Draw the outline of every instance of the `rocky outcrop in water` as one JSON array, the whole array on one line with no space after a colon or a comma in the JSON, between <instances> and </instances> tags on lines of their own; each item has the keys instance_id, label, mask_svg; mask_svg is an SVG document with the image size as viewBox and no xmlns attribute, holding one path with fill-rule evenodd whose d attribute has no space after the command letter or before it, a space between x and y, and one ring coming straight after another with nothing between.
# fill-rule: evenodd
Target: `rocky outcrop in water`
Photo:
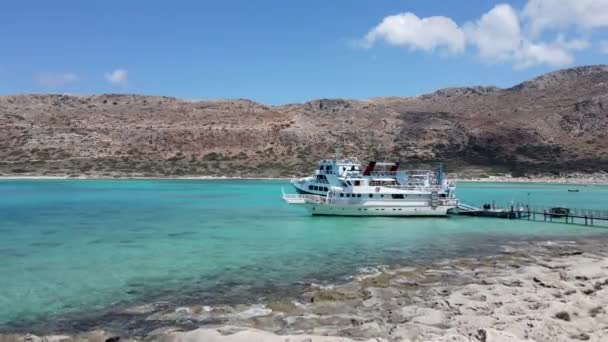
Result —
<instances>
[{"instance_id":1,"label":"rocky outcrop in water","mask_svg":"<svg viewBox=\"0 0 608 342\"><path fill-rule=\"evenodd\" d=\"M373 159L399 160L413 164L426 164L441 160L446 161L451 171L533 173L608 171L608 66L588 66L553 72L507 89L492 87L450 88L415 97L376 98L362 101L343 99L320 99L301 104L269 106L243 99L204 101L183 100L169 97L109 94L97 95L50 95L27 94L0 97L0 173L6 175L169 176L287 176L309 172L317 160L334 154L336 147L344 147L344 153L364 160Z\"/></svg>"}]
</instances>

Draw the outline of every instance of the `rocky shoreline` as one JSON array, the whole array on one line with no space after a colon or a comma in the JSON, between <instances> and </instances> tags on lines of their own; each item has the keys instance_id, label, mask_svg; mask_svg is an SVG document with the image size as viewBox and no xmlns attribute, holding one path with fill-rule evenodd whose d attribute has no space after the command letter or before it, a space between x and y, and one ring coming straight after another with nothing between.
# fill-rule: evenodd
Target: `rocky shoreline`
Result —
<instances>
[{"instance_id":1,"label":"rocky shoreline","mask_svg":"<svg viewBox=\"0 0 608 342\"><path fill-rule=\"evenodd\" d=\"M262 304L208 306L202 303L178 307L168 307L161 302L125 308L116 313L126 320L140 320L149 324L152 330L142 333L112 331L111 327L93 327L78 334L45 336L25 335L0 335L0 341L108 341L129 340L229 342L254 341L289 342L375 341L605 341L608 337L608 245L605 237L575 241L517 243L506 247L496 255L476 259L464 258L441 261L426 266L382 267L365 271L347 283L330 286L310 285L299 297Z\"/></svg>"},{"instance_id":2,"label":"rocky shoreline","mask_svg":"<svg viewBox=\"0 0 608 342\"><path fill-rule=\"evenodd\" d=\"M464 175L456 174L448 174L448 179L459 182L484 182L507 183L536 183L559 184L586 185L608 185L608 173L603 173L585 174L570 174L555 176L539 175L520 177L514 177L507 174L498 176L476 177L468 177ZM51 176L24 176L0 175L0 180L39 180L72 179L124 179L143 180L166 179L185 180L288 180L292 178L288 177L235 177L199 176L159 177L150 177L123 175L105 176L101 175L93 176L81 176L75 177L67 175Z\"/></svg>"},{"instance_id":3,"label":"rocky shoreline","mask_svg":"<svg viewBox=\"0 0 608 342\"><path fill-rule=\"evenodd\" d=\"M452 178L456 181L473 182L488 182L507 183L511 182L516 183L540 183L586 185L604 185L608 184L608 173L602 173L586 174L570 174L553 176L544 175L540 175L520 177L513 177L509 175L481 177L460 177L456 176Z\"/></svg>"}]
</instances>

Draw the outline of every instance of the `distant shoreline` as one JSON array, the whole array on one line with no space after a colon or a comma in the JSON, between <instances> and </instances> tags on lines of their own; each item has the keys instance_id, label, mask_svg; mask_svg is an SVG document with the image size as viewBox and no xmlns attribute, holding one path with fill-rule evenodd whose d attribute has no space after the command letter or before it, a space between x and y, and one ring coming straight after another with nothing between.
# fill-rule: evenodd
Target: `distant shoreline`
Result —
<instances>
[{"instance_id":1,"label":"distant shoreline","mask_svg":"<svg viewBox=\"0 0 608 342\"><path fill-rule=\"evenodd\" d=\"M557 177L549 176L514 177L506 176L473 177L469 178L455 177L453 178L448 176L447 178L455 182L504 183L538 183L572 185L608 185L608 174L594 174L596 175L583 176L579 175L573 176L561 176ZM199 176L163 177L127 176L80 176L76 177L70 176L0 176L0 181L5 180L281 180L288 181L294 177L253 177Z\"/></svg>"}]
</instances>

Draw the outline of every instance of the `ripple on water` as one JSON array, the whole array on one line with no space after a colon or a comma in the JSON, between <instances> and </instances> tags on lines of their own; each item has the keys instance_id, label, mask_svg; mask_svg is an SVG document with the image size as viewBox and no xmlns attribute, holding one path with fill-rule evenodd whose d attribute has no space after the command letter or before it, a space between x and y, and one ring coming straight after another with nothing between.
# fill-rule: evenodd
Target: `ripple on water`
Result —
<instances>
[{"instance_id":1,"label":"ripple on water","mask_svg":"<svg viewBox=\"0 0 608 342\"><path fill-rule=\"evenodd\" d=\"M19 214L12 222L0 219L0 279L13 278L15 286L2 288L2 294L9 300L4 308L0 307L0 330L11 321L26 328L31 331L32 321L59 326L53 331L64 331L60 326L73 324L72 329L87 330L86 326L124 326L128 329L154 328L154 323L145 321L134 323L129 318L92 311L107 309L116 303L139 303L161 299L174 303L247 303L256 299L301 293L297 288L304 288L312 283L322 284L351 279L358 267L389 263L410 266L433 258L474 257L485 252L500 251L494 246L506 239L514 239L518 236L529 240L533 234L547 237L552 230L567 235L564 225L530 226L526 223L483 219L409 220L330 218L311 218L298 208L287 206L277 198L281 183L239 182L214 183L204 182L183 183L175 181L109 181L65 182L83 194L78 203L72 202L73 194L63 185L47 193L53 199L52 216L42 216L34 204L45 197L39 195L46 190L37 183L30 195L21 202ZM45 252L57 252L57 258L67 256L60 276L74 284L86 275L91 291L79 291L71 286L59 286L48 292L48 285L59 276L56 272L24 268L34 265L49 265ZM166 189L185 196L216 191L224 194L233 188L249 196L220 200L170 201L157 197ZM513 199L512 190L488 191L475 185L463 199L474 204L501 196L505 201ZM550 188L533 193L533 201L540 205L551 205L556 197ZM73 310L55 310L48 304L58 298L74 299L65 305ZM55 240L65 243L63 247L37 245L32 248L28 243ZM120 281L108 281L108 277L91 264L112 271ZM30 301L18 299L25 289L39 294ZM608 188L594 197L585 198L585 203L600 200L608 193ZM101 195L88 187L102 187L111 190ZM140 267L139 256L146 256L145 264L153 267ZM0 197L0 207L14 200ZM110 257L117 250L127 257ZM133 248L148 248L142 252L131 253ZM568 228L577 234L585 228ZM39 281L30 281L32 273L39 277ZM87 269L69 267L71 262ZM528 188L520 191L525 200ZM142 190L155 196L142 196ZM575 208L578 203L563 203ZM194 279L183 277L190 272ZM541 196L548 199L542 204Z\"/></svg>"},{"instance_id":2,"label":"ripple on water","mask_svg":"<svg viewBox=\"0 0 608 342\"><path fill-rule=\"evenodd\" d=\"M168 233L167 236L172 238L176 238L192 236L196 234L196 232L190 231L184 231L186 232L182 232Z\"/></svg>"},{"instance_id":3,"label":"ripple on water","mask_svg":"<svg viewBox=\"0 0 608 342\"><path fill-rule=\"evenodd\" d=\"M58 247L63 245L63 243L59 242L35 242L28 244L33 247Z\"/></svg>"},{"instance_id":4,"label":"ripple on water","mask_svg":"<svg viewBox=\"0 0 608 342\"><path fill-rule=\"evenodd\" d=\"M5 257L10 257L17 258L26 257L27 255L28 254L19 251L19 250L11 248L2 248L4 249L0 249L0 256Z\"/></svg>"}]
</instances>

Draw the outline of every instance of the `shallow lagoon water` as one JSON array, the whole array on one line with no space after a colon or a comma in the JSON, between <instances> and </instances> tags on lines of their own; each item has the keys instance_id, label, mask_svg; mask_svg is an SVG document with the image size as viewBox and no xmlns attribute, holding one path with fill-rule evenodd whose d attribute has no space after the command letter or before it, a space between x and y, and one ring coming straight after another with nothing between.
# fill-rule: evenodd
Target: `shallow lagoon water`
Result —
<instances>
[{"instance_id":1,"label":"shallow lagoon water","mask_svg":"<svg viewBox=\"0 0 608 342\"><path fill-rule=\"evenodd\" d=\"M602 234L608 230L581 226L463 217L439 218L369 218L311 217L301 208L286 205L280 199L281 187L289 188L285 181L213 180L0 180L0 330L9 330L31 320L42 321L77 313L100 311L121 303L137 303L161 299L176 302L198 301L211 304L229 302L252 302L262 297L288 293L295 283L339 280L363 267L397 263L401 264L418 263L451 257L483 255L496 252L498 247L510 241L537 239L571 239L581 235ZM559 185L492 183L459 183L458 194L464 202L477 205L494 200L501 205L513 201L537 205L608 209L608 187L595 186L591 187ZM579 188L579 193L568 192L568 188Z\"/></svg>"}]
</instances>

